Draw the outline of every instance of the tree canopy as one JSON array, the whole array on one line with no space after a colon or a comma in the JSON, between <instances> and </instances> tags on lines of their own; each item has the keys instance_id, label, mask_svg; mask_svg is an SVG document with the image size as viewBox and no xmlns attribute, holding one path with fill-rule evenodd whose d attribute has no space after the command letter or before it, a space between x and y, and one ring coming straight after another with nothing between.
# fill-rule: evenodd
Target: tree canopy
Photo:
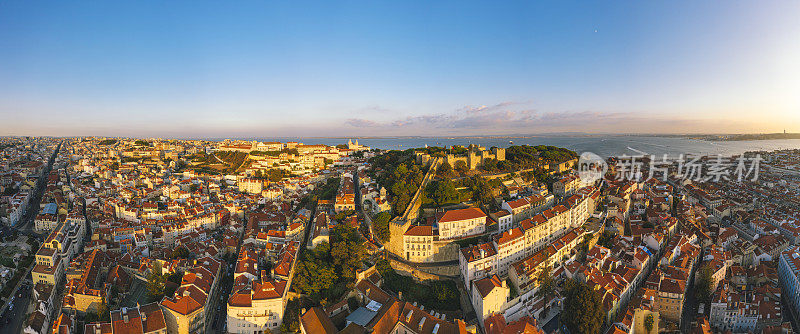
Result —
<instances>
[{"instance_id":1,"label":"tree canopy","mask_svg":"<svg viewBox=\"0 0 800 334\"><path fill-rule=\"evenodd\" d=\"M436 176L442 178L451 178L455 176L454 173L452 166L447 162L446 161L441 164L438 167L436 172Z\"/></svg>"},{"instance_id":2,"label":"tree canopy","mask_svg":"<svg viewBox=\"0 0 800 334\"><path fill-rule=\"evenodd\" d=\"M386 243L389 239L390 234L389 231L389 223L392 217L391 213L385 211L379 213L373 218L372 223L374 232L379 240Z\"/></svg>"},{"instance_id":3,"label":"tree canopy","mask_svg":"<svg viewBox=\"0 0 800 334\"><path fill-rule=\"evenodd\" d=\"M650 314L649 314L645 317L644 324L646 331L648 334L652 332L653 327L654 323L654 317L652 313Z\"/></svg>"},{"instance_id":4,"label":"tree canopy","mask_svg":"<svg viewBox=\"0 0 800 334\"><path fill-rule=\"evenodd\" d=\"M534 294L536 298L543 298L546 300L550 299L555 294L556 290L555 281L552 276L550 267L546 265L538 274L536 278L537 290Z\"/></svg>"},{"instance_id":5,"label":"tree canopy","mask_svg":"<svg viewBox=\"0 0 800 334\"><path fill-rule=\"evenodd\" d=\"M407 164L399 164L393 171L387 180L391 194L391 203L396 215L400 215L403 213L421 184L425 173L421 170L419 165L414 164L409 167Z\"/></svg>"},{"instance_id":6,"label":"tree canopy","mask_svg":"<svg viewBox=\"0 0 800 334\"><path fill-rule=\"evenodd\" d=\"M401 275L392 268L387 260L381 259L376 263L376 267L383 277L385 287L391 291L396 292L402 292L404 299L406 298L410 301L415 301L433 309L446 310L452 311L460 309L459 294L455 282L449 280L431 281L427 281L424 283L416 282L413 278Z\"/></svg>"},{"instance_id":7,"label":"tree canopy","mask_svg":"<svg viewBox=\"0 0 800 334\"><path fill-rule=\"evenodd\" d=\"M433 200L437 207L440 207L444 204L452 202L458 200L459 196L452 181L447 179L445 180L440 180L433 182L429 183L426 190L426 196L432 200Z\"/></svg>"},{"instance_id":8,"label":"tree canopy","mask_svg":"<svg viewBox=\"0 0 800 334\"><path fill-rule=\"evenodd\" d=\"M569 315L561 318L561 322L573 333L599 333L603 322L604 312L601 298L598 293L586 284L577 280L569 280L565 283L564 294L564 307L562 314Z\"/></svg>"},{"instance_id":9,"label":"tree canopy","mask_svg":"<svg viewBox=\"0 0 800 334\"><path fill-rule=\"evenodd\" d=\"M314 249L305 251L297 265L293 286L298 291L305 294L315 302L320 302L324 300L338 300L348 290L348 286L354 283L356 270L361 268L362 262L366 255L366 249L357 230L344 224L339 224L333 230L331 236L331 244L323 242Z\"/></svg>"},{"instance_id":10,"label":"tree canopy","mask_svg":"<svg viewBox=\"0 0 800 334\"><path fill-rule=\"evenodd\" d=\"M355 278L356 270L360 269L363 261L366 255L366 248L357 230L344 224L339 224L334 229L332 234L331 255L334 265L336 265L340 275L349 279Z\"/></svg>"},{"instance_id":11,"label":"tree canopy","mask_svg":"<svg viewBox=\"0 0 800 334\"><path fill-rule=\"evenodd\" d=\"M713 270L710 265L707 263L701 266L697 272L696 277L695 284L694 282L696 296L699 302L707 304L710 302L713 292Z\"/></svg>"},{"instance_id":12,"label":"tree canopy","mask_svg":"<svg viewBox=\"0 0 800 334\"><path fill-rule=\"evenodd\" d=\"M318 301L326 297L328 290L339 279L330 260L329 250L330 248L328 244L323 242L314 249L303 253L303 259L297 265L297 271L293 285L295 289L307 295L313 300Z\"/></svg>"}]
</instances>

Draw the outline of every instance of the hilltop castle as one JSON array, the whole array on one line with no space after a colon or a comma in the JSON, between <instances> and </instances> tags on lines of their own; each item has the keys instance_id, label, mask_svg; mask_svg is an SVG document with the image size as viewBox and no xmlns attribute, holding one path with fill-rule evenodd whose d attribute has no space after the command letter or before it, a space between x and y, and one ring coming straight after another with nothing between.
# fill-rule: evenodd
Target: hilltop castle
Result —
<instances>
[{"instance_id":1,"label":"hilltop castle","mask_svg":"<svg viewBox=\"0 0 800 334\"><path fill-rule=\"evenodd\" d=\"M453 167L455 167L457 162L462 161L465 163L468 169L473 170L482 165L488 159L494 159L498 161L505 161L505 148L493 147L489 150L481 146L475 145L470 145L465 155L460 155L448 154L444 156L444 161L451 165ZM424 152L415 152L417 164L427 165L431 160L431 156Z\"/></svg>"}]
</instances>

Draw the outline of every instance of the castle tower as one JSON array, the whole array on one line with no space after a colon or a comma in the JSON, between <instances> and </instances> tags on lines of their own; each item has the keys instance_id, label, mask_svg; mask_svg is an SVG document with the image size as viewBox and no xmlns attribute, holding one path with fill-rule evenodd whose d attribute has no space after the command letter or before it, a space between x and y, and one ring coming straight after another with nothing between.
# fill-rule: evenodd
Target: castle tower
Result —
<instances>
[{"instance_id":1,"label":"castle tower","mask_svg":"<svg viewBox=\"0 0 800 334\"><path fill-rule=\"evenodd\" d=\"M388 244L385 245L388 250L393 253L401 257L405 258L403 246L403 236L410 226L412 222L408 221L404 221L399 219L395 219L389 223L389 227L390 237Z\"/></svg>"},{"instance_id":2,"label":"castle tower","mask_svg":"<svg viewBox=\"0 0 800 334\"><path fill-rule=\"evenodd\" d=\"M500 161L504 161L505 159L505 153L506 149L504 148L495 147L494 149L495 157L496 155L496 160Z\"/></svg>"},{"instance_id":3,"label":"castle tower","mask_svg":"<svg viewBox=\"0 0 800 334\"><path fill-rule=\"evenodd\" d=\"M476 152L474 150L470 149L467 154L468 154L467 159L467 163L468 167L470 170L474 170L480 163L480 159Z\"/></svg>"}]
</instances>

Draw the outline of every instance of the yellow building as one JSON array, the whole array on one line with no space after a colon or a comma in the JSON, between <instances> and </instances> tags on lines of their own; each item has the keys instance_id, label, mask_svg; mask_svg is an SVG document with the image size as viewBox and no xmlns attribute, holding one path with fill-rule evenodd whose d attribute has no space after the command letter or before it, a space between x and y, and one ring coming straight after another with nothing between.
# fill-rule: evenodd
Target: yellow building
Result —
<instances>
[{"instance_id":1,"label":"yellow building","mask_svg":"<svg viewBox=\"0 0 800 334\"><path fill-rule=\"evenodd\" d=\"M52 285L59 283L63 274L62 259L56 249L50 248L49 249L45 243L36 254L36 264L31 272L32 281L34 284L41 283Z\"/></svg>"}]
</instances>

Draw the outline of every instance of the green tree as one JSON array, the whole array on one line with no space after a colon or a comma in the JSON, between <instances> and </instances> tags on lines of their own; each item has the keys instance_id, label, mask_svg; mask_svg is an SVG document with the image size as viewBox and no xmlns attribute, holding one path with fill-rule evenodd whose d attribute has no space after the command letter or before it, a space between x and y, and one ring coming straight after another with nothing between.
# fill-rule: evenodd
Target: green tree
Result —
<instances>
[{"instance_id":1,"label":"green tree","mask_svg":"<svg viewBox=\"0 0 800 334\"><path fill-rule=\"evenodd\" d=\"M449 162L444 162L438 166L436 173L437 176L441 178L452 178L453 176L453 169Z\"/></svg>"},{"instance_id":2,"label":"green tree","mask_svg":"<svg viewBox=\"0 0 800 334\"><path fill-rule=\"evenodd\" d=\"M322 243L313 250L303 253L303 257L297 265L297 271L294 278L293 287L300 292L306 294L313 300L317 302L322 299L325 293L339 278L335 271L328 253L331 247L326 243Z\"/></svg>"},{"instance_id":3,"label":"green tree","mask_svg":"<svg viewBox=\"0 0 800 334\"><path fill-rule=\"evenodd\" d=\"M100 321L110 321L110 312L107 303L104 301L98 305L97 312L98 317Z\"/></svg>"},{"instance_id":4,"label":"green tree","mask_svg":"<svg viewBox=\"0 0 800 334\"><path fill-rule=\"evenodd\" d=\"M454 170L460 174L461 175L462 175L466 174L469 170L465 162L461 160L458 160L454 165Z\"/></svg>"},{"instance_id":5,"label":"green tree","mask_svg":"<svg viewBox=\"0 0 800 334\"><path fill-rule=\"evenodd\" d=\"M343 224L339 224L334 229L332 236L332 241L330 249L330 254L333 260L333 264L337 267L341 276L347 278L354 278L356 271L361 268L362 262L366 255L366 249L356 229Z\"/></svg>"},{"instance_id":6,"label":"green tree","mask_svg":"<svg viewBox=\"0 0 800 334\"><path fill-rule=\"evenodd\" d=\"M441 205L450 202L454 201L458 199L458 193L455 188L452 181L448 180L441 180L430 183L427 188L428 197L434 201L437 207L441 207Z\"/></svg>"},{"instance_id":7,"label":"green tree","mask_svg":"<svg viewBox=\"0 0 800 334\"><path fill-rule=\"evenodd\" d=\"M373 218L372 223L374 232L379 240L382 242L386 242L389 241L390 234L389 229L389 223L392 217L391 213L385 211L379 213Z\"/></svg>"},{"instance_id":8,"label":"green tree","mask_svg":"<svg viewBox=\"0 0 800 334\"><path fill-rule=\"evenodd\" d=\"M488 172L494 172L498 171L498 161L495 159L487 159L483 162L482 169Z\"/></svg>"},{"instance_id":9,"label":"green tree","mask_svg":"<svg viewBox=\"0 0 800 334\"><path fill-rule=\"evenodd\" d=\"M644 324L646 331L648 334L652 332L653 327L654 323L654 318L652 314L648 314L645 319L644 322Z\"/></svg>"},{"instance_id":10,"label":"green tree","mask_svg":"<svg viewBox=\"0 0 800 334\"><path fill-rule=\"evenodd\" d=\"M480 177L476 177L472 179L472 183L473 200L484 205L491 205L493 201L494 194L493 193L492 188L484 178Z\"/></svg>"},{"instance_id":11,"label":"green tree","mask_svg":"<svg viewBox=\"0 0 800 334\"><path fill-rule=\"evenodd\" d=\"M552 276L550 267L547 266L538 273L536 280L537 290L534 295L537 298L543 298L546 302L556 294L556 288L555 281ZM545 307L544 314L545 314L549 311Z\"/></svg>"},{"instance_id":12,"label":"green tree","mask_svg":"<svg viewBox=\"0 0 800 334\"><path fill-rule=\"evenodd\" d=\"M694 285L697 298L700 303L708 304L710 302L713 292L713 270L710 265L707 263L701 266L696 275L696 279Z\"/></svg>"},{"instance_id":13,"label":"green tree","mask_svg":"<svg viewBox=\"0 0 800 334\"><path fill-rule=\"evenodd\" d=\"M149 275L148 273L146 286L148 293L152 300L158 299L163 296L165 292L165 288L166 276L157 274L157 273L151 271Z\"/></svg>"},{"instance_id":14,"label":"green tree","mask_svg":"<svg viewBox=\"0 0 800 334\"><path fill-rule=\"evenodd\" d=\"M110 293L108 297L109 301L113 301L118 299L119 290L118 285L114 284L111 288Z\"/></svg>"},{"instance_id":15,"label":"green tree","mask_svg":"<svg viewBox=\"0 0 800 334\"><path fill-rule=\"evenodd\" d=\"M292 299L287 302L286 307L283 319L280 328L281 333L295 333L300 330L299 326L300 310L300 299Z\"/></svg>"},{"instance_id":16,"label":"green tree","mask_svg":"<svg viewBox=\"0 0 800 334\"><path fill-rule=\"evenodd\" d=\"M561 318L562 323L573 333L599 333L603 322L604 314L601 298L597 292L589 287L587 284L577 280L568 280L565 285L564 294L564 308L562 314L569 315Z\"/></svg>"},{"instance_id":17,"label":"green tree","mask_svg":"<svg viewBox=\"0 0 800 334\"><path fill-rule=\"evenodd\" d=\"M189 250L182 246L178 247L179 248L174 249L170 256L171 256L172 259L185 259L189 258L190 254Z\"/></svg>"}]
</instances>

